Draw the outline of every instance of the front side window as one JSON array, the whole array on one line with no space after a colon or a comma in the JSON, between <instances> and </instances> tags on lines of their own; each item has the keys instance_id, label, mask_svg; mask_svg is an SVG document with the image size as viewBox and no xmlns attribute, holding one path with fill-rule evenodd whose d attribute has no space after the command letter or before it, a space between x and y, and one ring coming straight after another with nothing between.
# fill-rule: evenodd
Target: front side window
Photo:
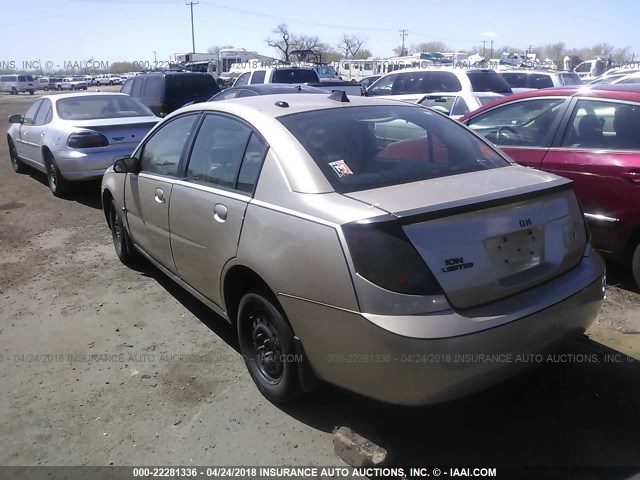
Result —
<instances>
[{"instance_id":1,"label":"front side window","mask_svg":"<svg viewBox=\"0 0 640 480\"><path fill-rule=\"evenodd\" d=\"M506 166L511 164L493 149L472 135L463 127L427 109L415 108L415 106L371 106L331 109L293 114L278 118L281 122L299 141L337 192L344 193L412 182L469 172Z\"/></svg>"},{"instance_id":2,"label":"front side window","mask_svg":"<svg viewBox=\"0 0 640 480\"><path fill-rule=\"evenodd\" d=\"M546 74L540 74L532 73L530 76L530 88L537 89L549 88L554 86L550 75Z\"/></svg>"},{"instance_id":3,"label":"front side window","mask_svg":"<svg viewBox=\"0 0 640 480\"><path fill-rule=\"evenodd\" d=\"M30 125L34 124L36 116L38 109L42 103L44 101L42 100L38 100L32 104L27 111L24 116L24 124Z\"/></svg>"},{"instance_id":4,"label":"front side window","mask_svg":"<svg viewBox=\"0 0 640 480\"><path fill-rule=\"evenodd\" d=\"M140 161L141 171L154 174L172 176L176 176L179 163L184 147L192 132L195 120L198 116L194 114L180 117L167 123L160 127L143 147L140 157Z\"/></svg>"},{"instance_id":5,"label":"front side window","mask_svg":"<svg viewBox=\"0 0 640 480\"><path fill-rule=\"evenodd\" d=\"M451 112L452 117L453 116L460 116L465 115L465 114L470 112L470 110L468 106L466 101L462 97L458 97Z\"/></svg>"},{"instance_id":6,"label":"front side window","mask_svg":"<svg viewBox=\"0 0 640 480\"><path fill-rule=\"evenodd\" d=\"M131 95L133 88L134 79L130 79L126 81L121 89L121 93L128 94L126 95Z\"/></svg>"},{"instance_id":7,"label":"front side window","mask_svg":"<svg viewBox=\"0 0 640 480\"><path fill-rule=\"evenodd\" d=\"M192 149L187 169L187 179L201 183L235 189L237 176L251 133L251 128L239 121L222 115L207 115L199 130Z\"/></svg>"},{"instance_id":8,"label":"front side window","mask_svg":"<svg viewBox=\"0 0 640 480\"><path fill-rule=\"evenodd\" d=\"M390 95L392 94L392 88L395 80L398 76L398 74L392 74L381 78L376 82L370 86L366 93L371 96Z\"/></svg>"},{"instance_id":9,"label":"front side window","mask_svg":"<svg viewBox=\"0 0 640 480\"><path fill-rule=\"evenodd\" d=\"M515 102L498 107L471 119L468 124L470 128L496 145L507 146L549 147L555 132L552 129L565 102L565 98L555 97L554 98L536 99Z\"/></svg>"}]
</instances>

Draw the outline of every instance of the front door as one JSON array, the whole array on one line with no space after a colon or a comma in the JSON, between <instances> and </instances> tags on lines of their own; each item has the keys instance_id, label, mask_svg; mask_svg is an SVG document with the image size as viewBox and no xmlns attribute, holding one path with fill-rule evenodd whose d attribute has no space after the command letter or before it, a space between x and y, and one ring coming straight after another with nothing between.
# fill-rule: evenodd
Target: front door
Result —
<instances>
[{"instance_id":1,"label":"front door","mask_svg":"<svg viewBox=\"0 0 640 480\"><path fill-rule=\"evenodd\" d=\"M169 237L169 205L181 158L194 127L198 114L192 114L179 117L162 125L138 150L136 154L140 163L140 170L138 174L128 173L125 185L125 201L127 220L133 241L137 245L155 260L171 271L176 272Z\"/></svg>"}]
</instances>

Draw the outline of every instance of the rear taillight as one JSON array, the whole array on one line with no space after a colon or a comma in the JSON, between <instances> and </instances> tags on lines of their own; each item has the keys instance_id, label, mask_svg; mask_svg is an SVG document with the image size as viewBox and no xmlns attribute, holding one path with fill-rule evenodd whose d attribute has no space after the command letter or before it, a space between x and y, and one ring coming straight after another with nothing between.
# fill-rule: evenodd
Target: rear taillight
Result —
<instances>
[{"instance_id":1,"label":"rear taillight","mask_svg":"<svg viewBox=\"0 0 640 480\"><path fill-rule=\"evenodd\" d=\"M382 222L356 222L348 224L342 227L356 272L361 276L378 286L394 292L412 295L435 295L443 293L441 287L424 261L413 245L404 233L399 222L393 220Z\"/></svg>"},{"instance_id":2,"label":"rear taillight","mask_svg":"<svg viewBox=\"0 0 640 480\"><path fill-rule=\"evenodd\" d=\"M98 132L90 130L77 132L70 135L67 141L67 146L71 148L87 148L109 146L109 141L105 136Z\"/></svg>"}]
</instances>

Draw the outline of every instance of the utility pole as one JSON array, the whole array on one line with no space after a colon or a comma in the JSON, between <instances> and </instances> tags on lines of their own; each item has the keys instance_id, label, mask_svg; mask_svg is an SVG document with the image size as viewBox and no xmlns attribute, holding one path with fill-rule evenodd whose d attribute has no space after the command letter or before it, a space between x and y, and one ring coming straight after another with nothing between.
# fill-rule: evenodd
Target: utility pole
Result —
<instances>
[{"instance_id":1,"label":"utility pole","mask_svg":"<svg viewBox=\"0 0 640 480\"><path fill-rule=\"evenodd\" d=\"M405 50L405 37L409 36L406 29L402 29L398 31L401 33L402 40L401 51L401 56L402 56L406 55Z\"/></svg>"},{"instance_id":2,"label":"utility pole","mask_svg":"<svg viewBox=\"0 0 640 480\"><path fill-rule=\"evenodd\" d=\"M200 2L191 0L191 1L185 4L190 6L191 20L192 40L192 53L195 53L195 40L194 31L193 10L193 5L197 5Z\"/></svg>"},{"instance_id":3,"label":"utility pole","mask_svg":"<svg viewBox=\"0 0 640 480\"><path fill-rule=\"evenodd\" d=\"M494 41L492 39L490 42L490 57L492 60L493 56L493 45Z\"/></svg>"},{"instance_id":4,"label":"utility pole","mask_svg":"<svg viewBox=\"0 0 640 480\"><path fill-rule=\"evenodd\" d=\"M157 60L156 51L152 52L154 53L154 63L157 63Z\"/></svg>"},{"instance_id":5,"label":"utility pole","mask_svg":"<svg viewBox=\"0 0 640 480\"><path fill-rule=\"evenodd\" d=\"M482 40L482 46L483 44L482 51L482 55L484 58L486 50L485 46L487 41L488 40Z\"/></svg>"}]
</instances>

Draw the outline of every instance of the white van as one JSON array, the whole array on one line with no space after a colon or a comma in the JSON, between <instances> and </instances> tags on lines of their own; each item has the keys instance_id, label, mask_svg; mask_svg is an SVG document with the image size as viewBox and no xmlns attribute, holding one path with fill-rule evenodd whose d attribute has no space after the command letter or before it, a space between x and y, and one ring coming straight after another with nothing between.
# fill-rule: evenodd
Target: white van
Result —
<instances>
[{"instance_id":1,"label":"white van","mask_svg":"<svg viewBox=\"0 0 640 480\"><path fill-rule=\"evenodd\" d=\"M22 92L28 92L33 95L37 87L33 75L0 75L0 92L7 92L15 95Z\"/></svg>"}]
</instances>

